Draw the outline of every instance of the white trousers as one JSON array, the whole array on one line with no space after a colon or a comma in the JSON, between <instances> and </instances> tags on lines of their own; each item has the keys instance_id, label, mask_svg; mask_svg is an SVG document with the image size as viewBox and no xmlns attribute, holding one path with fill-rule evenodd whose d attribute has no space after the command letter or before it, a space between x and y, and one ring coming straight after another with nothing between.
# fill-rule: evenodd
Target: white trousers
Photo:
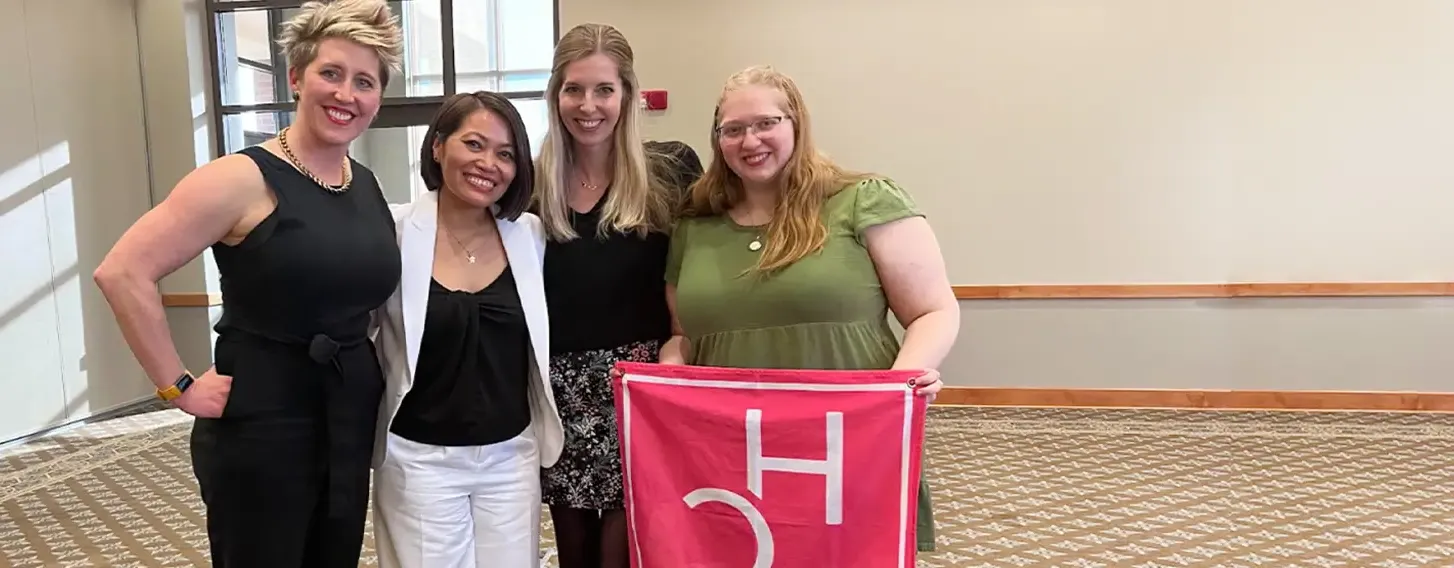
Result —
<instances>
[{"instance_id":1,"label":"white trousers","mask_svg":"<svg viewBox=\"0 0 1454 568\"><path fill-rule=\"evenodd\" d=\"M489 446L447 447L422 444L388 433L386 460L374 473L374 531L380 568L537 568L539 560L541 490L537 444L528 428L518 437Z\"/></svg>"}]
</instances>

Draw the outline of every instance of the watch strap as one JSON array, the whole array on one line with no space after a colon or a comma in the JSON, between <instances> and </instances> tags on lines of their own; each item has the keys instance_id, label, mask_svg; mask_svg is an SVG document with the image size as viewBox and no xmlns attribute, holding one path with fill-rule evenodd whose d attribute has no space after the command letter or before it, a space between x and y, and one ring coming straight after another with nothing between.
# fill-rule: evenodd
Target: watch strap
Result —
<instances>
[{"instance_id":1,"label":"watch strap","mask_svg":"<svg viewBox=\"0 0 1454 568\"><path fill-rule=\"evenodd\" d=\"M163 388L157 390L157 395L161 400L170 402L181 396L195 381L195 379L190 372L184 371L180 377L175 381L173 385Z\"/></svg>"}]
</instances>

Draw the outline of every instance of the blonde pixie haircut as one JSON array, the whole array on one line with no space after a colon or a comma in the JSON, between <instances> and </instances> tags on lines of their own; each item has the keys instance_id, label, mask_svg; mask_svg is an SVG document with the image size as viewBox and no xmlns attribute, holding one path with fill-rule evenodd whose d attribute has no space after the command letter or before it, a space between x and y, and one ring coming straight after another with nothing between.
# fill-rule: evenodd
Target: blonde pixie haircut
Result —
<instances>
[{"instance_id":1,"label":"blonde pixie haircut","mask_svg":"<svg viewBox=\"0 0 1454 568\"><path fill-rule=\"evenodd\" d=\"M726 165L716 131L721 122L721 104L732 91L749 86L762 86L778 91L783 97L782 111L794 130L794 150L778 177L780 197L765 236L766 245L754 270L761 272L773 272L821 250L829 233L821 218L821 208L824 201L851 185L875 176L844 170L816 148L811 132L811 120L801 92L793 80L770 66L754 66L735 73L725 83L716 108L710 137L713 156L710 166L692 187L685 216L713 216L725 214L745 198L741 178Z\"/></svg>"},{"instance_id":2,"label":"blonde pixie haircut","mask_svg":"<svg viewBox=\"0 0 1454 568\"><path fill-rule=\"evenodd\" d=\"M280 26L278 43L287 60L289 68L300 71L307 67L316 58L319 45L324 39L335 38L350 40L374 51L380 60L379 80L381 89L386 88L392 71L400 67L402 56L402 33L398 19L383 0L314 0L303 4L298 14Z\"/></svg>"},{"instance_id":3,"label":"blonde pixie haircut","mask_svg":"<svg viewBox=\"0 0 1454 568\"><path fill-rule=\"evenodd\" d=\"M621 108L613 136L614 171L597 230L598 237L611 232L634 233L642 237L649 232L669 230L676 201L668 196L664 172L650 164L640 135L639 84L634 69L633 51L623 34L610 25L589 23L574 27L563 35L556 47L546 94L551 126L543 142L536 166L535 198L539 216L550 240L567 241L578 237L572 226L567 196L567 179L573 167L572 139L560 116L559 95L564 83L566 67L571 63L598 53L604 54L616 64L622 85Z\"/></svg>"}]
</instances>

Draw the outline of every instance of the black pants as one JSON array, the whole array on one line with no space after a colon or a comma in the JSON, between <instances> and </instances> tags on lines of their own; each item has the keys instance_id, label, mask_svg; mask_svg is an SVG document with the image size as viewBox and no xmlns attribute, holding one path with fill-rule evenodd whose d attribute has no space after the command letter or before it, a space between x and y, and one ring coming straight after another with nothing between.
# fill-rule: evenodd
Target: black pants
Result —
<instances>
[{"instance_id":1,"label":"black pants","mask_svg":"<svg viewBox=\"0 0 1454 568\"><path fill-rule=\"evenodd\" d=\"M219 374L233 376L232 391L221 419L197 419L190 438L193 466L206 510L212 561L216 568L357 568L360 558L369 497L369 470L379 400L383 390L383 379L371 344L365 342L320 355L316 349L245 336L219 339L216 358Z\"/></svg>"}]
</instances>

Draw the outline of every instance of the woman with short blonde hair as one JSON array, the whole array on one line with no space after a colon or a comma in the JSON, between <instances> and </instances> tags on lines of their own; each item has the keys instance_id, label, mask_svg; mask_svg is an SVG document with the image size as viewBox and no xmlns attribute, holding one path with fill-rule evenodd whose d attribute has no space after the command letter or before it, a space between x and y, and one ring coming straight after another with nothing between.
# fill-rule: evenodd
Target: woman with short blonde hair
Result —
<instances>
[{"instance_id":1,"label":"woman with short blonde hair","mask_svg":"<svg viewBox=\"0 0 1454 568\"><path fill-rule=\"evenodd\" d=\"M536 209L549 238L544 271L551 335L550 378L565 429L564 449L559 461L542 473L543 501L550 507L561 568L628 566L622 478L609 369L618 361L655 361L660 346L672 333L663 280L669 232L685 186L700 174L700 164L689 146L671 142L652 143L653 151L640 138L639 86L631 47L619 30L603 24L584 24L567 31L558 43L546 96L552 123L537 164Z\"/></svg>"},{"instance_id":2,"label":"woman with short blonde hair","mask_svg":"<svg viewBox=\"0 0 1454 568\"><path fill-rule=\"evenodd\" d=\"M382 94L400 57L401 35L397 21L383 0L308 2L281 29L280 47L288 59L288 81L296 99L296 121L275 138L208 163L187 175L164 200L129 229L105 258L94 275L138 361L165 400L195 417L191 441L193 466L205 507L212 564L229 568L352 568L358 566L367 511L373 436L385 380L370 337L371 315L393 292L399 283L400 259L390 211L372 171L348 157L348 145L367 129L379 111ZM220 274L223 313L216 327L215 366L194 377L183 365L171 339L156 282L210 248Z\"/></svg>"},{"instance_id":3,"label":"woman with short blonde hair","mask_svg":"<svg viewBox=\"0 0 1454 568\"><path fill-rule=\"evenodd\" d=\"M914 383L919 392L930 397L942 387L937 368L958 337L959 312L934 233L905 189L886 177L849 171L819 152L812 136L811 119L802 94L792 79L770 67L752 67L729 77L718 103L711 135L714 160L693 188L687 210L673 234L667 270L668 296L674 307L675 335L662 350L661 363L747 368L867 370L908 368L924 372ZM921 480L916 534L920 551L933 550L934 532L930 494ZM890 311L907 330L902 345L886 319Z\"/></svg>"}]
</instances>

